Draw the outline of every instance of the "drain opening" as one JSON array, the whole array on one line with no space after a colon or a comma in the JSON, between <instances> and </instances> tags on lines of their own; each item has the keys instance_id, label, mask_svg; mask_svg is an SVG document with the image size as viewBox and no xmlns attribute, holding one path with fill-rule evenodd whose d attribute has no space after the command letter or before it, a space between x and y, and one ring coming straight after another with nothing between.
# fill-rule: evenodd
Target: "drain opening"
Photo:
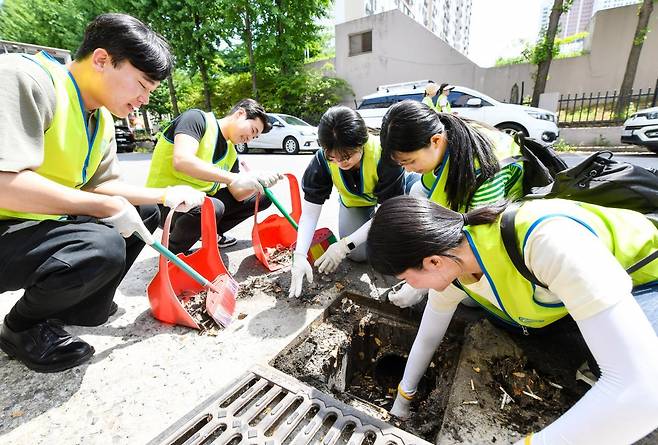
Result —
<instances>
[{"instance_id":1,"label":"drain opening","mask_svg":"<svg viewBox=\"0 0 658 445\"><path fill-rule=\"evenodd\" d=\"M253 377L245 384L235 389L235 391L225 400L220 404L220 408L226 408L230 405L241 396L248 390L256 384L257 378Z\"/></svg>"},{"instance_id":2,"label":"drain opening","mask_svg":"<svg viewBox=\"0 0 658 445\"><path fill-rule=\"evenodd\" d=\"M200 443L197 445L204 445L209 444L222 435L227 429L227 425L222 423L207 437Z\"/></svg>"},{"instance_id":3,"label":"drain opening","mask_svg":"<svg viewBox=\"0 0 658 445\"><path fill-rule=\"evenodd\" d=\"M319 406L314 404L306 413L303 418L299 421L295 427L285 438L282 442L282 445L286 445L291 443L300 432L306 427L319 411Z\"/></svg>"},{"instance_id":4,"label":"drain opening","mask_svg":"<svg viewBox=\"0 0 658 445\"><path fill-rule=\"evenodd\" d=\"M328 442L323 440L326 436L337 419L336 415L332 413L326 416L319 430L315 434L312 439L310 443L326 443Z\"/></svg>"},{"instance_id":5,"label":"drain opening","mask_svg":"<svg viewBox=\"0 0 658 445\"><path fill-rule=\"evenodd\" d=\"M197 421L192 427L174 440L170 445L180 445L184 444L187 440L199 431L210 422L213 418L212 414L207 414L202 418Z\"/></svg>"},{"instance_id":6,"label":"drain opening","mask_svg":"<svg viewBox=\"0 0 658 445\"><path fill-rule=\"evenodd\" d=\"M286 397L286 392L280 391L273 400L266 405L264 409L260 411L256 417L252 419L249 423L250 426L255 426L269 414L273 411L276 406Z\"/></svg>"},{"instance_id":7,"label":"drain opening","mask_svg":"<svg viewBox=\"0 0 658 445\"><path fill-rule=\"evenodd\" d=\"M243 405L233 414L237 417L242 415L257 403L261 397L262 397L272 388L272 384L268 382L264 387L257 391L255 395L247 397L247 393L243 394L244 400L242 401Z\"/></svg>"},{"instance_id":8,"label":"drain opening","mask_svg":"<svg viewBox=\"0 0 658 445\"><path fill-rule=\"evenodd\" d=\"M376 433L372 432L373 431L369 431L365 433L365 437L361 443L363 445L373 445L376 441L377 438Z\"/></svg>"},{"instance_id":9,"label":"drain opening","mask_svg":"<svg viewBox=\"0 0 658 445\"><path fill-rule=\"evenodd\" d=\"M236 445L242 442L242 435L240 434L238 434L234 436L227 442L227 445Z\"/></svg>"},{"instance_id":10,"label":"drain opening","mask_svg":"<svg viewBox=\"0 0 658 445\"><path fill-rule=\"evenodd\" d=\"M354 432L356 425L352 422L348 422L343 428L341 431L340 435L336 443L336 445L347 445Z\"/></svg>"},{"instance_id":11,"label":"drain opening","mask_svg":"<svg viewBox=\"0 0 658 445\"><path fill-rule=\"evenodd\" d=\"M279 427L283 422L287 421L296 410L300 407L304 399L300 398L296 398L293 402L277 419L265 432L265 437L272 437L277 431Z\"/></svg>"}]
</instances>

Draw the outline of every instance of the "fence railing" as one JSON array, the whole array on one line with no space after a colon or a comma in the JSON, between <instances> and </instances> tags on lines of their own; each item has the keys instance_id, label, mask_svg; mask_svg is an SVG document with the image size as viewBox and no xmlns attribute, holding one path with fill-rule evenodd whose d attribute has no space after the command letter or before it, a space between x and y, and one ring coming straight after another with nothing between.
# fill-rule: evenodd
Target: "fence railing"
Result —
<instances>
[{"instance_id":1,"label":"fence railing","mask_svg":"<svg viewBox=\"0 0 658 445\"><path fill-rule=\"evenodd\" d=\"M657 101L658 85L657 81L657 88L633 91L626 97L626 105L620 114L614 113L621 97L616 90L612 92L606 91L603 95L602 92L561 95L558 104L558 119L560 127L587 126L598 126L619 125L629 116L639 109L656 106Z\"/></svg>"}]
</instances>

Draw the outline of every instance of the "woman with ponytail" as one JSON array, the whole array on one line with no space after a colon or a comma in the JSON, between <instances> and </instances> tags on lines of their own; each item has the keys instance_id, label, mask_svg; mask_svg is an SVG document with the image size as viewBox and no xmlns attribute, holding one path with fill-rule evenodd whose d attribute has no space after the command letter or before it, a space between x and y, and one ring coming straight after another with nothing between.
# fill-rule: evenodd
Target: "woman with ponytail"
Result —
<instances>
[{"instance_id":1,"label":"woman with ponytail","mask_svg":"<svg viewBox=\"0 0 658 445\"><path fill-rule=\"evenodd\" d=\"M622 444L635 442L658 427L658 387L655 382L658 371L658 228L642 214L627 210L609 208L563 200L535 200L509 206L499 203L461 213L442 207L423 198L403 196L386 201L376 212L367 239L367 255L372 266L377 272L396 276L415 288L429 288L430 292L419 330L413 344L391 413L401 418L410 417L410 404L419 382L444 335L459 301L469 295L501 321L527 332L552 324L569 314L575 321L584 341L599 366L601 377L584 397L560 417L542 430L523 439L517 444ZM528 281L507 254L501 234L501 220L511 225L515 243L525 267L541 285Z\"/></svg>"},{"instance_id":2,"label":"woman with ponytail","mask_svg":"<svg viewBox=\"0 0 658 445\"><path fill-rule=\"evenodd\" d=\"M406 99L390 107L383 119L380 137L384 157L390 158L410 172L420 173L423 177L411 189L411 196L424 196L444 207L460 212L505 199L516 200L523 195L522 185L523 169L519 147L510 136L484 124L465 120L452 114L436 113L424 104ZM402 307L410 306L422 300L424 292L412 290L409 286L404 286L397 292L391 294L391 301Z\"/></svg>"}]
</instances>

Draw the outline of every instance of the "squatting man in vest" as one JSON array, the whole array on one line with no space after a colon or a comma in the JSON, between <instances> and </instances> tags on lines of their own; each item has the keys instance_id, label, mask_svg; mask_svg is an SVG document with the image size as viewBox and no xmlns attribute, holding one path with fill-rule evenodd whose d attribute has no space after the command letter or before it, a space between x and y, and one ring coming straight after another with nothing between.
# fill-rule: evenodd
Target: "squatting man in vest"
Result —
<instances>
[{"instance_id":1,"label":"squatting man in vest","mask_svg":"<svg viewBox=\"0 0 658 445\"><path fill-rule=\"evenodd\" d=\"M148 188L130 185L120 181L112 114L123 119L136 108L146 104L152 91L172 72L172 58L167 42L135 18L122 14L102 14L89 24L74 61L64 66L44 52L33 56L14 54L0 56L0 178L0 292L24 289L23 294L5 317L0 333L0 349L35 371L56 372L76 366L90 359L94 352L94 347L63 329L65 325L99 326L118 309L113 300L115 291L146 242L154 242L151 233L159 223L158 204L183 210L197 206L204 200L204 194L190 187Z\"/></svg>"},{"instance_id":2,"label":"squatting man in vest","mask_svg":"<svg viewBox=\"0 0 658 445\"><path fill-rule=\"evenodd\" d=\"M549 337L537 335L539 330L557 322L562 329L570 329L569 324L576 324L574 342L584 342L600 370L600 378L582 398L552 423L518 441L515 445L558 445L581 444L613 445L633 443L658 427L658 335L658 258L658 228L644 215L630 210L609 208L559 199L533 200L507 205L504 201L461 213L440 206L424 198L406 196L387 200L375 214L367 239L368 259L376 271L403 279L414 288L429 288L430 292L419 329L410 352L391 413L403 419L413 415L411 403L419 383L444 335L460 300L467 295L474 299L508 330L523 331L531 341L548 342ZM507 253L501 232L501 220L511 225L516 246L524 264L516 266ZM543 285L536 285L525 277L530 274ZM585 355L574 360L581 363Z\"/></svg>"},{"instance_id":3,"label":"squatting man in vest","mask_svg":"<svg viewBox=\"0 0 658 445\"><path fill-rule=\"evenodd\" d=\"M151 187L164 187L184 184L204 193L213 201L217 226L219 247L226 247L236 243L236 239L228 236L226 232L254 214L257 198L259 211L265 209L272 203L263 195L263 187L271 187L283 178L283 174L272 172L240 172L238 157L235 145L246 143L271 129L271 124L262 106L252 99L243 99L234 106L228 115L218 120L212 112L190 109L178 116L161 134L154 150L147 185ZM173 215L169 246L174 253L187 252L200 237L201 208L197 207L187 212ZM168 209L163 209L163 221L168 213Z\"/></svg>"}]
</instances>

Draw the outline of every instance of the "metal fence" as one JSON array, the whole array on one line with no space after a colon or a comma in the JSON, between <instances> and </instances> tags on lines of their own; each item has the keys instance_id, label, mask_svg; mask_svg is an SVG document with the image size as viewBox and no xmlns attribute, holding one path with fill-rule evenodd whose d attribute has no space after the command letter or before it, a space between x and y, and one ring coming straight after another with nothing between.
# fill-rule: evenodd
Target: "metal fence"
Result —
<instances>
[{"instance_id":1,"label":"metal fence","mask_svg":"<svg viewBox=\"0 0 658 445\"><path fill-rule=\"evenodd\" d=\"M641 89L632 92L627 96L627 104L620 115L615 115L615 109L621 97L616 90L612 92L605 92L574 94L561 95L558 104L558 119L560 127L589 126L600 126L619 125L629 116L639 109L656 106L657 101L658 85L658 80L653 90L649 88L645 90Z\"/></svg>"}]
</instances>

